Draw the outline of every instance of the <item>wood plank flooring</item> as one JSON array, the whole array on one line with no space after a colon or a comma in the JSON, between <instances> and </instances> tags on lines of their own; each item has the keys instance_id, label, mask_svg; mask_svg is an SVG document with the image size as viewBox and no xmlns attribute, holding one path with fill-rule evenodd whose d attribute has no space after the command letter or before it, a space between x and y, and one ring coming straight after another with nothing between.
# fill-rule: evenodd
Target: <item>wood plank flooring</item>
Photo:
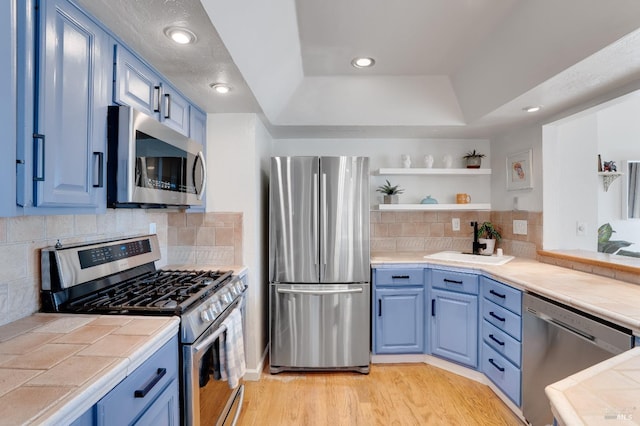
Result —
<instances>
[{"instance_id":1,"label":"wood plank flooring","mask_svg":"<svg viewBox=\"0 0 640 426\"><path fill-rule=\"evenodd\" d=\"M274 376L265 371L259 382L245 382L245 396L243 409L238 422L240 426L261 425L474 425L522 425L519 419L484 385L426 364L373 364L369 375L348 372L312 373L282 373Z\"/></svg>"}]
</instances>

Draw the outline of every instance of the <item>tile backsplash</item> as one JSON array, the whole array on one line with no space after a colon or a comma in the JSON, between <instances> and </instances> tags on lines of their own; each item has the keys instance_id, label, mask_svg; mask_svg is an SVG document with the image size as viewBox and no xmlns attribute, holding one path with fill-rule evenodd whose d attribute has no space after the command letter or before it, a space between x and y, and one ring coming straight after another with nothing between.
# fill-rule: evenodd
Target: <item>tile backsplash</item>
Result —
<instances>
[{"instance_id":1,"label":"tile backsplash","mask_svg":"<svg viewBox=\"0 0 640 426\"><path fill-rule=\"evenodd\" d=\"M55 245L58 240L64 245L144 234L148 233L150 224L155 222L162 258L156 265L160 267L170 264L185 264L236 265L242 264L242 213L189 213L134 209L110 209L105 214L93 215L28 216L11 218L0 218L0 326L36 312L40 307L40 248Z\"/></svg>"},{"instance_id":2,"label":"tile backsplash","mask_svg":"<svg viewBox=\"0 0 640 426\"><path fill-rule=\"evenodd\" d=\"M503 238L496 246L502 248L505 254L535 259L537 250L542 248L542 216L541 212L509 211L395 211L371 211L371 254L395 252L432 252L448 250L461 251L470 251L473 238L473 229L469 224L474 221L481 223L490 220L499 230ZM528 235L514 235L512 229L512 220L528 220ZM452 231L452 218L458 218L460 222L460 231Z\"/></svg>"}]
</instances>

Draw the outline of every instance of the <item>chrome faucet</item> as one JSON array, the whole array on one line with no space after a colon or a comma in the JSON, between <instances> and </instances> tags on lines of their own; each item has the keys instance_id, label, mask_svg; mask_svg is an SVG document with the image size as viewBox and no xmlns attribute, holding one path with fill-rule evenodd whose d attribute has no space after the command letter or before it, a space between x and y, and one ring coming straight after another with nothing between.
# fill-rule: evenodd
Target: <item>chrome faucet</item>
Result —
<instances>
[{"instance_id":1,"label":"chrome faucet","mask_svg":"<svg viewBox=\"0 0 640 426\"><path fill-rule=\"evenodd\" d=\"M480 249L486 249L487 247L486 243L479 243L478 240L478 223L479 222L475 221L470 223L470 226L473 226L474 229L473 234L473 239L474 237L473 244L472 252L475 256L476 255L480 254Z\"/></svg>"}]
</instances>

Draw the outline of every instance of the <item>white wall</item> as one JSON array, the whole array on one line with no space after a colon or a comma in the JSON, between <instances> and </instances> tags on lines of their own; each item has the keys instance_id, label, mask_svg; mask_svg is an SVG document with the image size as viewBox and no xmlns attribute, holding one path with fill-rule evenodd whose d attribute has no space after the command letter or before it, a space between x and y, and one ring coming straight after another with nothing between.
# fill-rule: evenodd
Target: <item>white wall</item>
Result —
<instances>
[{"instance_id":1,"label":"white wall","mask_svg":"<svg viewBox=\"0 0 640 426\"><path fill-rule=\"evenodd\" d=\"M491 164L492 171L491 186L492 197L491 198L492 210L498 211L520 210L542 212L543 177L542 166L542 135L541 124L536 124L493 138L491 142L492 159ZM513 191L508 191L506 186L507 182L507 155L524 151L532 148L532 174L533 188Z\"/></svg>"},{"instance_id":2,"label":"white wall","mask_svg":"<svg viewBox=\"0 0 640 426\"><path fill-rule=\"evenodd\" d=\"M433 155L435 168L444 167L442 159L445 154L451 154L454 159L453 167L464 167L462 157L467 151L475 149L485 154L482 167L487 169L491 163L491 152L488 139L478 139L454 140L448 139L283 139L274 140L273 155L279 156L292 155L324 155L328 156L349 155L366 156L370 157L370 169L372 173L378 168L402 168L401 154L411 154L412 167L424 167L424 156L428 154ZM430 195L441 203L455 203L455 193L467 193L471 195L472 202L489 203L491 199L490 176L378 176L372 175L370 180L371 184L371 192L370 196L372 204L378 204L381 195L374 190L388 179L393 185L398 184L406 190L399 198L401 203L419 203L425 196Z\"/></svg>"},{"instance_id":3,"label":"white wall","mask_svg":"<svg viewBox=\"0 0 640 426\"><path fill-rule=\"evenodd\" d=\"M621 209L624 186L624 176L611 184L608 192L604 191L602 179L597 176L597 154L601 155L603 161L615 160L620 172L623 160L640 159L640 122L637 118L640 108L640 92L635 91L603 103L544 126L544 162L545 166L544 217L544 249L581 249L597 251L597 229L608 221L616 232L611 239L621 239L633 242L640 242L640 220L625 220ZM577 222L582 222L586 227L584 236L577 235ZM638 246L632 246L629 250L639 250Z\"/></svg>"},{"instance_id":4,"label":"white wall","mask_svg":"<svg viewBox=\"0 0 640 426\"><path fill-rule=\"evenodd\" d=\"M209 114L207 120L207 162L208 166L207 187L207 212L243 212L243 255L244 263L248 268L247 328L245 332L247 344L246 353L248 379L258 379L267 343L266 322L267 316L266 305L268 298L265 264L267 225L266 217L267 183L271 138L261 122L255 114Z\"/></svg>"},{"instance_id":5,"label":"white wall","mask_svg":"<svg viewBox=\"0 0 640 426\"><path fill-rule=\"evenodd\" d=\"M640 113L640 92L635 92L609 103L597 112L598 126L598 151L604 161L615 160L618 167L618 171L626 173L623 167L623 161L640 161L640 121L637 117ZM616 232L610 239L615 240L623 240L636 243L625 250L640 251L640 220L636 219L626 220L626 214L622 208L626 188L625 184L628 174L619 178L610 185L609 190L605 192L601 181L598 186L598 226L609 222Z\"/></svg>"},{"instance_id":6,"label":"white wall","mask_svg":"<svg viewBox=\"0 0 640 426\"><path fill-rule=\"evenodd\" d=\"M543 244L545 249L583 249L593 251L597 250L598 183L597 170L597 143L598 123L595 115L583 113L545 126L545 138L543 144L543 155L545 179L544 186L544 226ZM577 228L579 222L585 226L584 235L578 235Z\"/></svg>"}]
</instances>

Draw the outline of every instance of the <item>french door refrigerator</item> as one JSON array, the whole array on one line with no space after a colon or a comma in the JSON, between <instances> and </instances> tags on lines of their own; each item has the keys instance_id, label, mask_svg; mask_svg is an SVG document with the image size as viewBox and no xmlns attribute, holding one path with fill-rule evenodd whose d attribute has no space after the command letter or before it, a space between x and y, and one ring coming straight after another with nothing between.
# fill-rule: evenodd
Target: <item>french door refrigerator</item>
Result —
<instances>
[{"instance_id":1,"label":"french door refrigerator","mask_svg":"<svg viewBox=\"0 0 640 426\"><path fill-rule=\"evenodd\" d=\"M369 373L370 321L369 192L369 162L367 157L337 157L272 157L271 162L270 193L269 269L270 315L270 372L277 373L285 370L346 369Z\"/></svg>"}]
</instances>

